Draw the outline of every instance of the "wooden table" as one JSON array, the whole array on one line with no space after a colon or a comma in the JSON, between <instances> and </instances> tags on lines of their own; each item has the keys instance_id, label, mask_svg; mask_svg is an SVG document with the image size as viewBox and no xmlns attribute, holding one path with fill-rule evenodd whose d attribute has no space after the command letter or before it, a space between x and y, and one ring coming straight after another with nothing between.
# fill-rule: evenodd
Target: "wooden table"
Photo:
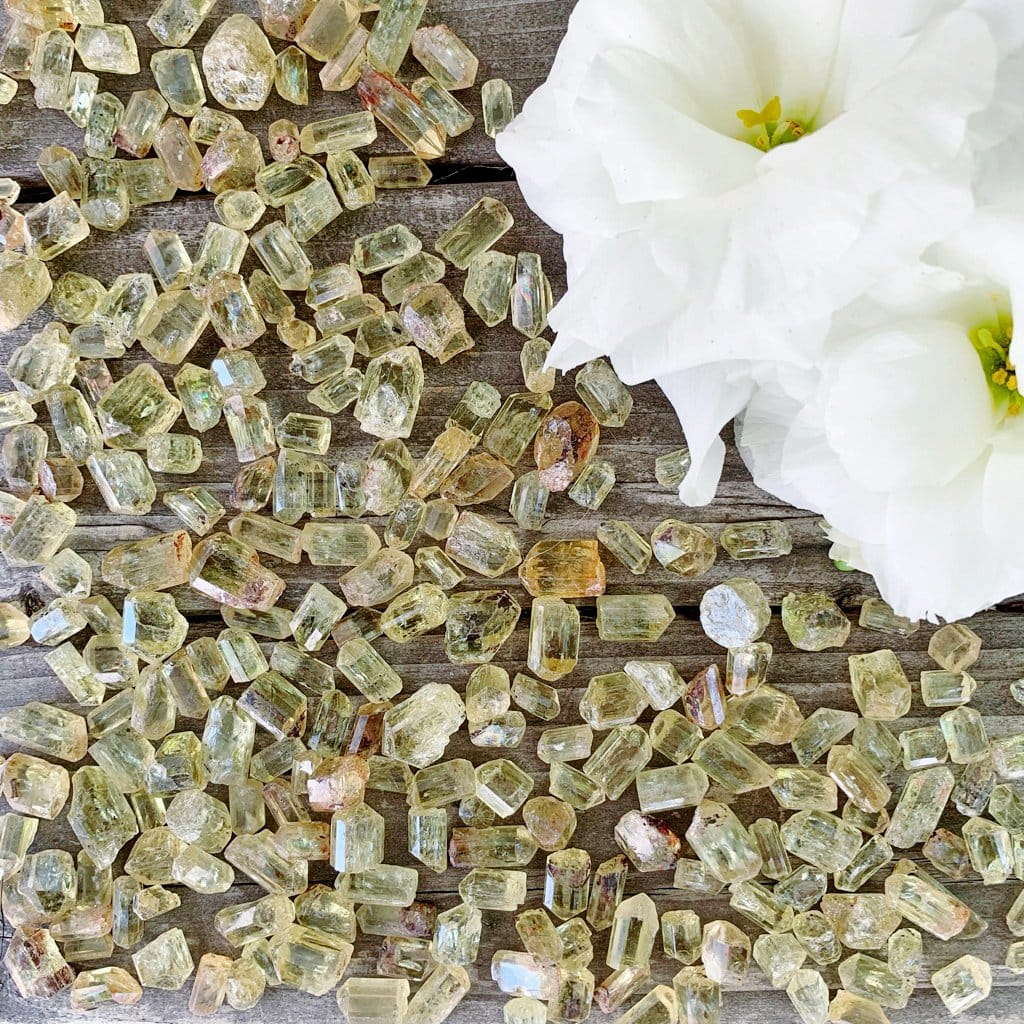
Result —
<instances>
[{"instance_id":1,"label":"wooden table","mask_svg":"<svg viewBox=\"0 0 1024 1024\"><path fill-rule=\"evenodd\" d=\"M618 669L631 656L670 658L688 675L723 655L701 632L696 609L704 589L738 572L757 579L775 607L789 590L826 590L855 617L862 598L875 592L870 578L834 568L816 518L783 505L754 487L732 448L717 500L705 509L689 510L653 480L654 458L684 443L674 414L655 386L635 388L636 409L624 428L604 431L600 452L615 465L619 483L599 513L584 512L563 496L553 496L543 533L522 536L524 551L538 538L590 536L604 518L628 519L643 533L668 516L694 521L716 530L726 522L765 518L785 519L796 540L791 557L739 565L722 558L705 579L685 581L656 567L639 580L608 559L608 592L661 591L670 597L678 616L660 643L641 649L598 641L592 601L580 602L583 624L582 658L576 670L559 683L562 713L556 724L572 724L585 683L593 675ZM347 258L354 237L401 220L430 246L445 227L483 195L496 195L512 209L517 223L498 248L541 252L558 295L565 289L558 238L530 213L479 124L454 142L428 189L413 193L382 193L376 206L341 217L307 247L316 266ZM481 57L480 81L499 75L510 81L518 104L545 78L572 8L571 0L431 0L426 23L448 22ZM795 697L805 714L822 705L854 710L846 669L846 654L892 645L912 679L927 666L928 626L903 643L855 628L846 649L812 655L792 649L776 617L765 637L775 645L771 682ZM478 347L442 368L430 361L422 406L409 447L421 456L469 381L487 379L507 393L522 389L518 355L522 340L507 324L489 332L471 318ZM125 229L113 236L99 232L50 267L55 275L72 268L92 272L107 284L120 272L149 270L140 245L151 227L175 228L193 252L213 209L209 197L181 194L173 203L136 210ZM1024 633L1020 603L1010 602L971 621L986 643L976 674L981 683L975 701L993 737L1024 729L1022 710L1009 696L1008 683L1024 673ZM908 1009L891 1013L895 1021L926 1023L946 1016L925 975L968 951L1001 965L1010 940L1003 916L1022 886L984 887L976 880L950 885L991 924L975 943L926 941L927 966ZM50 195L34 163L40 147L57 141L81 152L81 134L61 114L36 110L25 84L2 116L0 173L19 179L27 203ZM71 545L94 563L113 543L174 528L180 524L159 502L144 519L111 516L88 481ZM182 889L182 909L146 925L147 941L169 926L183 925L196 959L206 950L230 953L211 926L215 909L261 895L259 888L242 877L225 896L203 897ZM498 1024L503 999L489 978L490 957L496 948L520 948L510 915L488 913L472 991L452 1017L453 1024ZM14 707L29 698L65 704L66 693L42 661L43 650L29 644L0 654L0 708ZM436 634L401 647L381 640L376 644L403 677L407 693L429 681L447 681L462 691L470 669L447 664ZM772 991L754 966L742 988L726 993L724 1022L790 1022L796 1017L784 993ZM304 384L288 373L288 352L269 335L256 345L269 386L263 394L275 415L307 407ZM280 988L269 991L256 1009L233 1019L310 1021L335 1018L333 995L320 1000ZM689 902L672 887L669 873L630 875L628 892L649 891L662 911L691 905L705 921L724 917L741 925L754 938L758 932L731 913L725 898ZM152 85L147 69L154 41L143 23L154 4L122 0L107 15L132 24L145 72L130 81L104 75L101 86L121 95ZM281 115L303 122L354 108L354 94L323 94L314 78L310 109L289 108L276 99L244 121L257 133ZM204 464L190 482L224 495L237 464L224 424L203 435ZM582 815L574 843L590 849L595 863L618 852L611 837L615 821L634 804L627 798ZM997 965L992 997L960 1019L981 1022L1024 1021L1019 980ZM188 986L183 992L146 991L142 1007L106 1010L93 1019L172 1022L184 1015ZM4 973L0 980L0 1020L25 1022L72 1018L66 997L43 1003L22 1001ZM370 801L388 819L386 862L416 866L405 850L405 804L390 794L370 793ZM47 595L32 571L13 571L0 567L0 598L37 608ZM373 443L347 413L334 417L331 458L366 456ZM216 634L223 625L216 608L187 587L173 593L194 626L190 637ZM335 585L337 572L268 561L289 583L282 603L293 607L313 580ZM421 897L444 909L456 904L460 870L437 875L421 868ZM523 745L509 755L537 779L535 794L545 792L546 774L534 753L541 724L531 720ZM525 667L527 613L495 662L513 672ZM42 823L34 849L75 844L65 821ZM44 311L2 339L3 359L48 320ZM783 815L761 792L736 801L741 816ZM361 938L350 973L373 974L377 942ZM491 753L471 746L462 730L447 753L482 763ZM530 906L539 904L544 862L539 855L530 869ZM594 972L599 982L608 972L603 960L607 931L595 937ZM658 955L653 978L668 984L678 965ZM209 335L188 358L207 363L219 345ZM146 355L136 346L113 371L117 378ZM221 5L193 43L201 46L228 8ZM936 718L915 699L908 727ZM508 522L506 494L482 510ZM690 822L687 812L664 816L681 835ZM555 401L575 397L570 380L558 383ZM787 747L764 753L776 764L792 759ZM372 151L399 152L384 132ZM181 485L181 478L156 477L159 491ZM310 872L315 881L334 878L322 863ZM517 578L499 579L525 600ZM479 115L479 92L468 93L471 108ZM254 2L230 6L256 15ZM838 986L835 970L825 971L830 986ZM954 813L947 824L957 829L963 821Z\"/></svg>"}]
</instances>

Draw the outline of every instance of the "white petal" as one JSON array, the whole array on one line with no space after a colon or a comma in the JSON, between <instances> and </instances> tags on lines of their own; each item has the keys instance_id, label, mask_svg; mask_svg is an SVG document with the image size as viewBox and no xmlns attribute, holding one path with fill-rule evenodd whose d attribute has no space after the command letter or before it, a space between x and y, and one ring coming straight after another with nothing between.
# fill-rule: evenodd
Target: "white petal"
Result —
<instances>
[{"instance_id":1,"label":"white petal","mask_svg":"<svg viewBox=\"0 0 1024 1024\"><path fill-rule=\"evenodd\" d=\"M847 471L862 486L875 490L948 482L979 456L995 428L992 400L978 357L961 327L945 321L908 321L851 341L847 352L838 357L827 386L824 415L827 438Z\"/></svg>"},{"instance_id":2,"label":"white petal","mask_svg":"<svg viewBox=\"0 0 1024 1024\"><path fill-rule=\"evenodd\" d=\"M686 504L696 506L708 504L714 497L724 464L725 446L720 436L722 429L747 403L753 390L748 368L743 365L718 364L676 373L658 379L658 383L678 415L690 453L691 467L679 489L680 498Z\"/></svg>"}]
</instances>

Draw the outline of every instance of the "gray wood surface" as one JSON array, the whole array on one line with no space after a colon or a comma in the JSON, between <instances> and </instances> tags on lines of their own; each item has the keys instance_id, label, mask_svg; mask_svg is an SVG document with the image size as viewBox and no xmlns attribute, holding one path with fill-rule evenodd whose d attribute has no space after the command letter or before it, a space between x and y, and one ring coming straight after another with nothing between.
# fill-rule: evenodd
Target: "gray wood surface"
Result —
<instances>
[{"instance_id":1,"label":"gray wood surface","mask_svg":"<svg viewBox=\"0 0 1024 1024\"><path fill-rule=\"evenodd\" d=\"M794 553L782 560L739 564L723 557L702 580L684 581L656 567L637 580L608 559L608 592L663 591L677 609L677 618L659 643L642 647L604 643L596 635L592 600L580 602L583 625L582 657L576 670L558 684L563 712L555 724L531 721L523 745L509 755L536 779L535 795L546 790L546 771L533 754L541 728L577 721L577 704L590 676L617 669L630 657L669 658L688 676L723 655L701 632L695 609L705 588L737 573L758 579L775 607L789 590L825 590L855 617L862 598L875 592L867 576L835 570L816 518L781 504L753 487L734 450L730 449L719 497L705 509L688 510L654 481L653 459L683 443L675 416L654 385L634 388L635 410L625 427L602 432L601 453L615 465L619 483L599 513L582 511L564 496L553 496L544 530L520 536L524 552L540 537L589 537L603 518L629 519L644 533L667 516L703 523L716 532L724 523L759 518L784 518L795 535ZM526 210L513 183L473 184L471 171L454 184L436 184L419 193L383 193L375 207L342 217L307 247L315 265L347 259L353 238L396 221L406 222L429 247L445 227L483 194L497 195L515 212L516 226L498 248L542 252L558 294L564 286L558 239ZM432 0L430 20L446 20L482 55L481 78L499 73L510 80L519 102L545 75L572 4L566 0ZM903 642L855 628L846 649L812 655L792 649L776 616L765 638L775 645L771 682L795 697L806 715L819 705L854 709L846 668L847 654L892 645L912 679L931 664L926 652L930 626ZM489 379L505 394L521 389L520 338L507 325L490 331L469 317L478 347L441 368L429 361L424 399L409 446L414 456L422 455L470 380ZM208 198L192 196L135 212L125 230L113 236L96 231L86 243L53 264L54 273L87 267L105 282L126 271L148 269L140 244L152 227L175 227L193 251L213 208ZM993 737L1024 729L1024 710L1009 696L1009 683L1024 674L1024 631L1019 602L1009 602L971 622L985 641L974 702ZM976 879L950 885L991 924L975 942L926 940L927 966L908 1009L891 1013L893 1021L920 1024L945 1019L945 1010L926 980L931 971L968 951L1001 965L1010 940L1003 917L1022 885L985 887ZM38 185L33 155L43 142L76 140L54 112L37 113L25 91L5 113L13 129L0 132L0 172ZM112 516L88 481L70 544L95 563L112 544L179 525L159 502L145 519ZM520 948L511 916L488 912L471 994L451 1018L454 1024L498 1024L503 999L489 978L489 962L495 948ZM211 926L217 908L261 895L256 886L242 878L228 895L204 898L182 889L182 909L147 925L147 940L169 925L183 925L196 959L202 951L230 952ZM42 661L43 650L29 645L0 654L0 710L34 699L65 703L66 694ZM447 664L436 633L407 645L376 644L403 677L407 694L428 681L448 681L462 692L470 669ZM755 965L742 986L727 993L723 1022L781 1024L796 1019L785 994L772 991ZM255 346L270 385L263 394L275 415L306 409L304 383L288 374L289 354L270 335ZM628 892L649 891L662 911L691 905L705 920L732 919L754 938L757 930L735 917L724 898L687 902L665 872L630 876ZM243 1021L334 1019L333 995L319 999L278 988L269 992L254 1011L232 1016ZM595 864L616 852L611 829L634 800L629 796L581 815L574 843L591 851ZM237 465L224 424L202 435L204 462L192 480L223 496ZM997 965L992 997L960 1018L974 1022L1022 1021L1019 979ZM0 1021L76 1020L65 999L27 1004L0 971ZM172 1022L184 1014L188 986L181 993L146 991L142 1007L102 1010L102 1019ZM405 804L393 795L373 792L368 799L388 820L386 861L416 866L405 850ZM289 583L281 604L293 607L313 580L334 586L338 571L267 560ZM373 445L348 412L334 418L331 458L365 456ZM215 606L185 587L172 593L194 624L191 636L214 635L223 627ZM0 598L34 606L46 596L32 572L0 569ZM476 128L451 149L451 165L499 166L490 142ZM460 870L437 875L421 868L421 896L443 909L456 904ZM496 661L512 673L525 667L526 613ZM45 312L0 340L0 363L48 319ZM783 815L762 792L735 801L740 816ZM41 825L35 849L74 842L64 820ZM361 937L351 973L372 974L379 941ZM492 754L471 746L462 730L447 752L480 763ZM538 855L529 871L531 906L539 905L544 859ZM108 15L142 25L149 6L133 2ZM118 377L146 356L137 346L111 368ZM594 973L599 981L604 975L605 932L595 937ZM668 983L677 965L658 954L654 980ZM916 698L907 727L938 717ZM188 358L206 363L219 346L211 335ZM506 494L482 510L508 523ZM789 748L760 748L772 764L791 761ZM690 821L686 811L663 816L681 836ZM347 108L355 101L346 95L337 107L319 99L315 114ZM558 382L555 401L574 397L571 380ZM284 111L272 106L254 119L261 127ZM159 492L182 484L181 478L156 476ZM514 574L496 583L510 586L529 606ZM147 64L149 38L144 26L136 31ZM332 874L320 864L310 873L314 880L331 880ZM463 277L453 271L448 283L460 291ZM963 822L954 812L944 824L957 829ZM463 588L494 584L470 578ZM331 661L335 651L329 642L321 656ZM118 598L99 580L95 590ZM833 989L838 979L831 969L825 975ZM169 381L174 368L158 367ZM612 1019L594 1012L596 1024Z\"/></svg>"}]
</instances>

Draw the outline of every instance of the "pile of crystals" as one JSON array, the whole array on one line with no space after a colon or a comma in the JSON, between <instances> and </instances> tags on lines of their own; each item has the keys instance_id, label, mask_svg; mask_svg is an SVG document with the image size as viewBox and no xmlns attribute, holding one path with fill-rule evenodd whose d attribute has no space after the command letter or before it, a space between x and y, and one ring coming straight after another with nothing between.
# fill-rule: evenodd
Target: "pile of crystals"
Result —
<instances>
[{"instance_id":1,"label":"pile of crystals","mask_svg":"<svg viewBox=\"0 0 1024 1024\"><path fill-rule=\"evenodd\" d=\"M7 0L13 17L0 42L0 100L28 76L40 107L62 109L84 133L84 157L51 145L38 160L55 198L20 212L16 182L0 179L0 331L18 327L49 298L56 317L13 353L7 370L16 390L0 396L0 552L12 569L35 568L51 599L30 615L22 604L0 603L0 648L33 640L79 710L33 701L0 715L0 736L20 748L1 765L0 870L4 915L15 930L4 961L21 995L46 998L68 990L74 1009L139 1002L143 988L191 989L191 1012L253 1008L274 985L334 997L347 1024L441 1024L468 993L487 914L510 914L523 949L495 952L490 976L505 995L504 1024L585 1021L595 1006L624 1024L716 1024L726 988L743 981L752 958L805 1024L886 1024L886 1009L905 1006L923 962L923 932L941 941L978 938L986 923L927 869L894 853L918 848L937 875L993 885L1024 878L1024 734L991 740L971 703L980 639L964 625L943 626L928 645L938 669L921 673L921 702L942 712L936 725L897 729L911 708L912 686L891 649L848 658L855 711L799 705L771 682L770 605L755 580L733 576L704 594L700 624L727 656L686 680L670 661L638 658L588 681L574 722L565 725L558 683L577 667L581 601L595 599L599 640L628 645L657 643L676 615L661 592L606 594L605 553L640 579L656 561L664 579L705 577L722 549L735 561L789 555L790 533L781 522L731 523L716 539L699 526L668 518L645 537L625 520L604 521L592 536L538 541L524 554L516 530L471 507L505 499L519 532L541 530L552 493L596 511L615 486L615 468L598 454L601 430L625 424L633 398L602 359L575 374L576 400L554 405L544 332L552 294L538 254L496 251L513 220L501 201L484 197L437 239L434 255L401 223L355 239L350 261L315 268L303 246L340 217L374 202L376 189L424 186L447 141L473 122L454 93L475 83L477 60L447 26L419 27L426 0L386 0L368 28L357 0L262 0L263 28L239 13L219 23L198 61L187 45L213 5L207 0L163 0L147 24L164 47L151 61L158 89L133 93L127 105L100 88L98 75L139 71L131 29L105 22L97 1ZM423 352L440 365L474 347L462 305L444 282L450 265L466 274L461 297L486 328L510 321L522 337L523 389L504 397L487 381L473 380L419 460L407 448L424 392ZM72 547L84 467L112 514L143 518L158 499L153 473L189 477L204 463L201 435L225 420L240 464L225 505L205 486L182 486L161 496L183 527L116 545L96 565ZM192 255L175 231L153 229L143 245L153 273L127 273L108 285L75 270L52 282L47 264L98 230L122 228L132 208L206 188L217 214ZM298 126L282 119L270 126L268 165L260 141L224 110L259 110L273 90L297 106L308 102L308 57L320 62L324 90L357 89L364 110ZM792 593L782 603L782 628L800 651L843 647L852 623L826 594ZM213 926L236 955L194 951L175 921L183 887L202 896L228 893L238 871L267 895L217 910ZM433 635L468 677L464 691L433 681L411 691L374 641L404 644ZM370 805L381 791L406 797L403 847L431 873L462 868L458 905L443 912L421 900L418 870L384 861L404 827ZM273 328L314 411L271 417L258 351ZM761 934L681 908L660 912L646 892L624 898L629 875L668 871L684 899L728 898L732 913ZM930 981L954 1014L989 995L991 967L970 953L935 971ZM618 800L617 856L594 866L586 849L570 846L585 812ZM338 570L337 587L313 583L293 609L280 604L286 581L264 562L299 562ZM495 581L516 571L530 601L527 662L514 676L493 663L520 620L522 594ZM375 445L367 458L325 463L337 417L349 410ZM169 588L188 587L218 605L225 629L195 636ZM484 129L493 136L512 116L509 86L497 79L483 86ZM861 627L903 637L918 628L872 598L861 608ZM544 723L535 752L547 769L546 795L517 761L529 717ZM40 824L66 815L81 850L32 849ZM378 945L376 977L345 976L360 935ZM658 483L674 491L690 466L685 448L657 459ZM360 159L381 122L410 153ZM745 825L730 807L735 797L761 792L771 812ZM546 853L542 906L527 908L526 869ZM665 957L682 965L670 984L651 985L658 934ZM185 361L210 329L222 345L207 367ZM395 77L409 48L428 73L405 88ZM108 365L137 344L151 359L116 377ZM500 755L478 763L456 756L464 725L470 745ZM756 748L788 748L798 764L772 767ZM1007 913L1009 931L1024 937L1024 896ZM948 803L967 819L958 833L938 825ZM591 970L602 931L608 933L603 978ZM1005 964L1024 971L1024 942L1012 943ZM824 973L835 965L842 988L831 999ZM44 406L59 455L35 419ZM892 810L894 775L910 771ZM95 572L120 603L92 590ZM171 391L154 363L174 367ZM129 953L134 970L105 964ZM248 250L261 265L241 275Z\"/></svg>"},{"instance_id":2,"label":"pile of crystals","mask_svg":"<svg viewBox=\"0 0 1024 1024\"><path fill-rule=\"evenodd\" d=\"M284 208L285 224L271 225L253 251L280 250L278 263L348 210L372 203L376 188L417 188L431 181L428 162L444 156L448 140L468 131L475 118L454 93L474 85L479 60L447 25L419 26L428 0L385 0L368 30L362 23L364 11L378 8L361 0L261 0L262 27L243 13L223 19L203 48L200 64L187 46L213 6L211 0L162 0L146 25L165 48L155 52L149 63L157 88L133 91L126 103L100 87L100 75L136 76L140 69L137 43L129 26L105 22L100 0L46 3L35 0L7 0L10 21L0 38L0 103L10 103L22 78L30 80L38 108L62 110L83 133L83 157L56 143L41 150L37 165L55 196L23 213L15 208L19 188L7 179L0 191L0 331L17 327L47 299L53 285L46 263L84 241L93 229L115 232L126 223L132 209L204 189L217 196L216 211L225 228L207 239L197 275L188 280L193 300L175 309L185 350L209 284L220 271L236 274L247 244L241 233L256 225L268 207ZM262 145L237 116L207 104L207 93L226 110L261 110L272 92L299 108L309 103L309 59L323 63L318 78L327 93L356 89L362 109L298 126L287 118L269 125L270 168L265 166ZM514 116L511 89L502 79L492 79L481 88L484 129L492 139ZM378 121L409 153L371 158L368 167L354 151L376 140ZM426 73L406 87L396 76L410 49ZM174 263L178 251L153 252L176 289L184 272ZM209 290L209 302L228 308L237 289L234 279ZM90 285L68 286L64 297L72 307L95 300ZM91 349L105 347L95 330L81 340ZM276 54L267 36L290 43ZM75 57L89 70L72 70ZM131 342L114 336L108 346ZM161 340L171 345L166 322ZM326 167L312 158L323 154Z\"/></svg>"}]
</instances>

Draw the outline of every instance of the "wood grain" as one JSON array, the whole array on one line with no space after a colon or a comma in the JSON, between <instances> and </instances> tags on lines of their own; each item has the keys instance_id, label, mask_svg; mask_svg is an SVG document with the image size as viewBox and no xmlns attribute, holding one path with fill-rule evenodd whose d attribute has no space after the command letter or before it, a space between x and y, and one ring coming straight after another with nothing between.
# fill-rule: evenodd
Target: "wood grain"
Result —
<instances>
[{"instance_id":1,"label":"wood grain","mask_svg":"<svg viewBox=\"0 0 1024 1024\"><path fill-rule=\"evenodd\" d=\"M757 578L775 607L789 590L822 590L834 596L854 617L863 598L876 592L869 578L833 567L817 518L783 505L754 487L731 447L718 499L704 509L688 510L653 480L653 459L684 443L675 417L656 387L634 388L636 409L624 428L604 431L600 452L615 465L619 484L599 513L582 511L564 496L553 496L543 532L520 535L524 552L540 537L590 536L605 518L627 519L645 533L667 516L700 523L716 532L726 522L763 518L785 519L794 534L794 554L782 560L739 564L722 557L705 579L683 580L655 566L640 580L608 560L608 592L663 591L678 614L659 644L639 646L604 643L596 635L593 601L580 602L584 653L575 671L558 683L562 712L556 723L530 722L524 743L509 756L535 779L535 795L546 791L546 770L533 753L542 728L578 721L577 705L590 676L618 669L630 657L669 658L688 676L723 655L700 630L696 607L705 588L737 573ZM462 175L460 184L435 184L420 193L383 193L375 207L342 217L307 247L316 265L348 259L354 237L401 220L420 236L428 249L446 226L484 194L499 196L515 214L516 226L498 247L541 252L558 294L565 286L558 239L527 211L513 183L475 184ZM500 74L512 83L518 103L545 76L572 5L566 0L432 0L432 20L448 22L481 55L481 79ZM775 646L771 682L795 698L806 715L819 706L854 709L845 662L848 654L892 645L912 680L931 663L926 652L930 626L903 641L855 629L845 649L812 655L792 649L776 616L765 638ZM429 364L423 402L409 446L414 456L422 455L466 385L475 378L496 382L504 395L521 389L520 338L507 325L490 331L470 316L478 347L444 367ZM95 232L86 243L51 265L54 273L86 267L106 283L122 272L148 269L140 243L153 227L174 227L193 252L213 209L209 199L190 195L168 205L139 210L116 236ZM1024 729L1024 710L1009 697L1009 682L1024 675L1024 632L1017 601L972 620L985 643L975 701L993 737ZM968 951L1001 965L1011 939L1003 917L1022 886L985 887L976 877L950 886L991 924L974 943L926 941L927 966L909 1008L892 1014L894 1021L923 1024L946 1018L944 1008L926 981L928 973ZM33 160L42 140L79 144L61 115L35 111L25 91L5 110L10 119L0 138L0 172L39 184ZM89 482L77 508L80 523L69 542L95 565L112 544L176 527L179 523L159 502L146 518L114 517ZM472 991L450 1020L455 1024L498 1024L502 1000L489 977L489 959L496 948L519 948L511 915L488 913ZM231 953L210 925L216 908L261 895L259 888L242 878L228 895L204 898L182 889L182 910L147 924L147 939L172 925L183 925L195 956L206 950ZM66 705L66 693L42 662L42 649L27 646L0 653L0 711L34 698ZM427 682L446 681L463 692L470 670L445 661L437 634L401 646L382 640L375 643L412 691ZM768 989L761 972L753 966L744 984L726 994L725 1024L782 1024L795 1018L785 994ZM305 403L306 385L288 373L289 354L269 335L254 347L270 385L263 394L275 415L312 408ZM666 873L631 874L627 891L649 891L662 911L691 905L705 921L722 918L735 921L754 938L757 930L735 917L724 898L687 902ZM252 1012L232 1015L241 1021L334 1019L333 995L321 1000L276 988ZM205 461L189 481L224 496L237 465L224 424L202 435ZM633 801L628 797L581 815L574 843L590 850L595 863L617 852L611 830ZM1019 979L997 965L992 997L960 1018L971 1022L1021 1021ZM41 1004L22 1001L0 971L0 1022L80 1019L62 998ZM175 994L147 990L142 1008L104 1009L102 1020L180 1021L188 988ZM386 861L415 866L405 849L405 802L391 794L371 793L369 800L388 820ZM293 607L313 581L335 586L338 570L280 564L267 559L289 584L281 603ZM347 412L334 418L330 459L366 456L373 444ZM215 606L186 587L172 593L193 624L191 636L216 635L223 624ZM0 598L36 607L47 596L33 572L0 569ZM500 169L491 144L477 128L452 145L450 163ZM436 875L422 869L420 894L443 909L456 904L460 870ZM525 667L527 612L495 662L513 673ZM145 67L153 42L144 26L150 5L130 0L115 15L135 26ZM0 341L0 363L47 320L45 310ZM74 843L65 820L42 824L35 848ZM762 793L735 801L743 817L783 815ZM351 973L373 973L378 943L369 937L358 943ZM306 120L352 107L350 93L298 112ZM455 736L448 753L480 763L491 754L470 745L464 731ZM513 574L498 581L467 580L462 589L508 585L528 609L528 597ZM530 907L540 904L544 860L538 856L529 870ZM933 721L939 714L916 699L904 728ZM200 342L189 360L207 363L219 346L211 335ZM277 102L250 121L256 131L287 111ZM118 377L146 357L137 347L111 368ZM606 932L595 937L594 974L603 978ZM658 955L654 980L668 983L677 965ZM774 765L792 761L789 748L759 749ZM506 494L482 510L508 523ZM686 811L664 815L681 836L690 822ZM182 478L157 475L159 492L182 485ZM558 383L555 401L575 397L570 380ZM312 878L330 881L333 875L318 864ZM146 87L147 77L113 86ZM463 278L454 272L448 282L458 293ZM963 820L950 812L945 823L957 829ZM98 580L96 592L122 597ZM320 656L332 661L335 649L329 643ZM826 980L836 988L836 973L827 969ZM175 368L158 367L168 381ZM612 1019L595 1012L596 1024Z\"/></svg>"}]
</instances>

